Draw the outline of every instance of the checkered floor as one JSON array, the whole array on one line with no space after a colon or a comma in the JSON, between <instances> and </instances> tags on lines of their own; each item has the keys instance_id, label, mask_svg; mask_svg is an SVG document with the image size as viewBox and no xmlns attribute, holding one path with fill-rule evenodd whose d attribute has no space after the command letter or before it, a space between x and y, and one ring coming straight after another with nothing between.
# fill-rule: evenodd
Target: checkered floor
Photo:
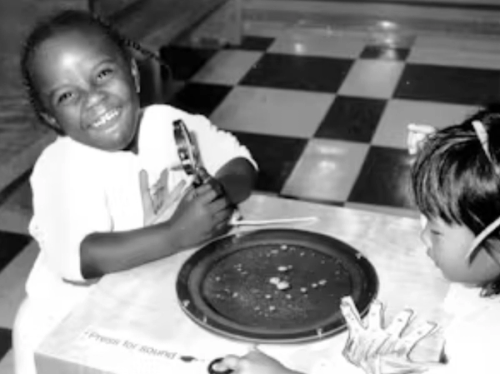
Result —
<instances>
[{"instance_id":1,"label":"checkered floor","mask_svg":"<svg viewBox=\"0 0 500 374\"><path fill-rule=\"evenodd\" d=\"M406 150L406 125L412 122L425 123L441 126L459 121L482 102L498 97L500 76L498 48L486 43L479 45L477 40L465 41L460 39L428 37L392 39L388 42L365 35L331 35L311 31L293 29L276 36L248 36L240 48L217 50L192 50L176 47L164 48L163 55L171 64L178 78L189 81L172 102L176 106L208 115L219 126L236 134L240 140L250 148L262 169L257 189L283 196L345 206L353 206L412 215L412 202L407 186L410 159Z\"/></svg>"},{"instance_id":2,"label":"checkered floor","mask_svg":"<svg viewBox=\"0 0 500 374\"><path fill-rule=\"evenodd\" d=\"M279 31L262 28L250 31L239 48L209 49L194 49L178 46L162 49L162 54L172 67L176 80L184 81L171 101L173 105L208 116L219 126L234 133L252 152L261 168L257 190L286 197L343 206L379 210L397 214L415 216L408 188L408 176L411 160L405 148L407 124L413 122L430 124L440 127L457 122L474 111L478 104L499 98L500 91L500 46L496 40L458 36L421 36L373 35L293 27ZM29 237L0 231L0 357L0 374L11 373L10 331L15 311L22 296L25 278L36 254L35 250L23 250L29 243ZM29 207L29 193L24 180L13 190L17 200ZM0 203L10 198L0 194Z\"/></svg>"}]
</instances>

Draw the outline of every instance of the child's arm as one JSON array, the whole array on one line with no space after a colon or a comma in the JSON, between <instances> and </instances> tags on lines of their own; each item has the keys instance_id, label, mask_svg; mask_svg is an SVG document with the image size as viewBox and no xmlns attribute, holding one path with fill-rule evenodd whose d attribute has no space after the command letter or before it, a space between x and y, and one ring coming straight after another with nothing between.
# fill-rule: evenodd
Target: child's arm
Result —
<instances>
[{"instance_id":1,"label":"child's arm","mask_svg":"<svg viewBox=\"0 0 500 374\"><path fill-rule=\"evenodd\" d=\"M257 176L258 167L247 148L239 142L235 135L220 129L209 121L206 117L198 115L185 117L185 123L191 133L196 141L202 165L210 175L214 177L222 186L226 196L234 206L248 198L254 186Z\"/></svg>"},{"instance_id":2,"label":"child's arm","mask_svg":"<svg viewBox=\"0 0 500 374\"><path fill-rule=\"evenodd\" d=\"M236 374L304 374L288 368L275 359L263 353L257 349L254 349L244 356L240 357L231 355L227 356L219 363L214 365L212 368L215 373L224 372L229 369L233 371Z\"/></svg>"},{"instance_id":3,"label":"child's arm","mask_svg":"<svg viewBox=\"0 0 500 374\"><path fill-rule=\"evenodd\" d=\"M255 184L257 173L254 167L246 158L238 157L228 162L216 173L214 177L222 186L229 201L233 204L237 204L247 199L251 193Z\"/></svg>"},{"instance_id":4,"label":"child's arm","mask_svg":"<svg viewBox=\"0 0 500 374\"><path fill-rule=\"evenodd\" d=\"M81 271L83 278L87 279L99 277L105 274L130 269L174 254L186 249L194 247L224 231L231 213L226 200L216 196L215 190L208 184L195 189L190 190L184 197L170 219L165 222L143 228L120 232L108 232L94 233L85 237L80 246Z\"/></svg>"}]
</instances>

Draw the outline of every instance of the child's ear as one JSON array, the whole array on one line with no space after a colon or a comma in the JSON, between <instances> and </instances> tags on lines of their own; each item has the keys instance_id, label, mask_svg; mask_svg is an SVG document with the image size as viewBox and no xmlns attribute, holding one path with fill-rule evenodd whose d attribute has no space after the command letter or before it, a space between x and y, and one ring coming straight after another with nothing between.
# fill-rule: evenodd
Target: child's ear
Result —
<instances>
[{"instance_id":1,"label":"child's ear","mask_svg":"<svg viewBox=\"0 0 500 374\"><path fill-rule=\"evenodd\" d=\"M40 112L39 114L42 119L43 120L52 128L58 133L63 133L63 132L56 119L51 115L45 112Z\"/></svg>"},{"instance_id":2,"label":"child's ear","mask_svg":"<svg viewBox=\"0 0 500 374\"><path fill-rule=\"evenodd\" d=\"M48 124L52 126L57 127L57 123L56 119L52 116L45 112L40 112L40 117Z\"/></svg>"},{"instance_id":3,"label":"child's ear","mask_svg":"<svg viewBox=\"0 0 500 374\"><path fill-rule=\"evenodd\" d=\"M132 59L131 64L131 71L136 89L137 92L140 92L140 76L138 67L136 62L135 59Z\"/></svg>"}]
</instances>

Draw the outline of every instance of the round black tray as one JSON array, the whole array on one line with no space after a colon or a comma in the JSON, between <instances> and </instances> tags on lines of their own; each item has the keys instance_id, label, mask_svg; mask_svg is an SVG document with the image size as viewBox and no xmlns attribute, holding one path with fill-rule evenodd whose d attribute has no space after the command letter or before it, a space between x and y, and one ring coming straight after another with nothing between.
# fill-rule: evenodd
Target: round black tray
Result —
<instances>
[{"instance_id":1,"label":"round black tray","mask_svg":"<svg viewBox=\"0 0 500 374\"><path fill-rule=\"evenodd\" d=\"M203 327L223 336L240 340L263 343L291 343L317 340L337 333L346 328L339 306L341 297L351 295L362 316L366 313L378 290L378 276L372 264L359 252L345 243L331 237L307 231L284 229L266 229L232 235L211 242L193 254L182 267L177 279L176 290L181 307L188 316Z\"/></svg>"}]
</instances>

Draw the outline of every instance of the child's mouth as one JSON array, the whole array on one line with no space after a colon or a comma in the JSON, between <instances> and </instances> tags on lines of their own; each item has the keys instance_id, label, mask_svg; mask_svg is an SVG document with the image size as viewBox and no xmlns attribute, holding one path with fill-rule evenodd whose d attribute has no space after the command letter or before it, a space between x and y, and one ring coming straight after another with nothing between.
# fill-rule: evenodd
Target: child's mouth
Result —
<instances>
[{"instance_id":1,"label":"child's mouth","mask_svg":"<svg viewBox=\"0 0 500 374\"><path fill-rule=\"evenodd\" d=\"M90 128L93 129L103 130L113 126L115 121L114 120L119 116L120 112L118 109L114 109L107 112L103 115L98 118L97 120L90 124Z\"/></svg>"}]
</instances>

